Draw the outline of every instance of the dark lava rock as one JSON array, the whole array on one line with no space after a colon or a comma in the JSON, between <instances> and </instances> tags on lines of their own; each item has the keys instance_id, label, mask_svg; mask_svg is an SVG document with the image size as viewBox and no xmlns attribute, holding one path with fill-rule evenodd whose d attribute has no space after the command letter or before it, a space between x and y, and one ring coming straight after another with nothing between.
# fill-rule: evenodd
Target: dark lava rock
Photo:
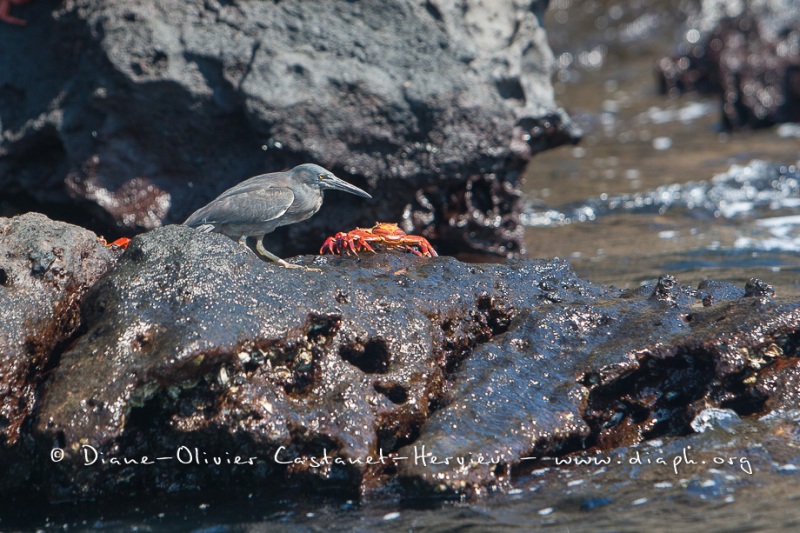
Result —
<instances>
[{"instance_id":1,"label":"dark lava rock","mask_svg":"<svg viewBox=\"0 0 800 533\"><path fill-rule=\"evenodd\" d=\"M31 214L9 219L0 217L0 450L10 450L25 432L23 425L36 407L39 389L48 372L57 361L57 355L74 337L81 323L80 305L87 289L101 277L115 261L115 252L98 242L96 235L84 229L53 221L42 215ZM28 467L0 451L0 464L5 474L0 481L0 489L17 484L23 479ZM17 480L11 478L21 472L23 477Z\"/></svg>"},{"instance_id":2,"label":"dark lava rock","mask_svg":"<svg viewBox=\"0 0 800 533\"><path fill-rule=\"evenodd\" d=\"M57 447L65 456L30 462L24 485L55 499L200 490L286 490L293 486L335 489L351 498L386 486L418 493L472 494L508 485L537 465L543 456L632 445L654 437L691 434L694 416L711 406L733 410L741 416L765 411L784 383L795 384L800 336L800 302L776 299L767 291L742 292L711 281L698 291L681 285L669 275L631 292L596 286L578 279L566 261L520 260L503 265L469 265L444 256L428 260L405 254L302 258L322 271L287 270L263 260L224 236L171 225L137 237L111 270L83 298L81 335L64 351L44 384L24 446L31 457L49 457Z\"/></svg>"},{"instance_id":3,"label":"dark lava rock","mask_svg":"<svg viewBox=\"0 0 800 533\"><path fill-rule=\"evenodd\" d=\"M700 12L689 21L677 54L659 61L657 69L662 92L676 95L682 92L694 90L720 95L724 126L730 128L771 126L776 123L800 121L800 12L795 5L779 0L752 3L733 1L705 0L702 5Z\"/></svg>"},{"instance_id":4,"label":"dark lava rock","mask_svg":"<svg viewBox=\"0 0 800 533\"><path fill-rule=\"evenodd\" d=\"M477 347L454 376L454 383L443 406L422 427L419 438L399 451L400 456L422 457L425 450L431 457L402 463L398 474L417 490L454 491L476 491L483 487L506 486L515 476L547 463L542 459L584 449L610 450L657 437L691 433L692 418L709 405L727 406L747 415L764 408L765 398L780 395L773 376L769 392L759 376L766 365L777 363L775 373L785 379L797 372L800 336L800 303L753 297L723 300L710 307L702 304L706 294L677 285L674 278L664 276L656 285L590 302L564 302L558 306L541 306L519 313L503 336ZM673 295L664 299L665 290Z\"/></svg>"},{"instance_id":5,"label":"dark lava rock","mask_svg":"<svg viewBox=\"0 0 800 533\"><path fill-rule=\"evenodd\" d=\"M200 235L185 227L169 226L134 239L114 270L96 284L85 305L87 331L62 357L43 393L36 430L41 443L67 449L70 459L52 467L46 475L61 473L64 490L91 494L154 486L164 491L269 478L334 483L357 490L377 487L394 469L391 464L314 468L309 458L327 454L348 462L392 453L415 438L446 392L453 369L478 345L503 332L519 310L542 304L598 297L607 291L579 280L566 262L524 261L511 266L464 264L447 257L434 260L390 254L358 258L316 258L315 265L323 272L291 271L266 262L222 235ZM105 469L80 467L81 447L87 443L108 456L174 456L181 445L212 457L229 454L260 458L255 466L183 469L174 461L145 470L136 465L110 475ZM279 465L274 454L306 461L302 464Z\"/></svg>"},{"instance_id":6,"label":"dark lava rock","mask_svg":"<svg viewBox=\"0 0 800 533\"><path fill-rule=\"evenodd\" d=\"M402 221L404 229L432 238L442 251L469 250L507 255L521 251L522 229L518 222L521 173L530 157L541 150L578 139L567 115L555 103L550 78L552 55L540 23L547 0L495 3L428 1L225 1L187 2L176 0L121 2L73 0L61 3L36 2L26 7L27 28L0 25L2 84L0 88L0 182L7 200L30 208L32 204L113 236L181 221L226 188L255 174L288 168L303 162L317 162L374 194L371 205L340 195L330 198L319 215L304 224L280 229L270 249L281 255L315 251L327 234L380 221Z\"/></svg>"}]
</instances>

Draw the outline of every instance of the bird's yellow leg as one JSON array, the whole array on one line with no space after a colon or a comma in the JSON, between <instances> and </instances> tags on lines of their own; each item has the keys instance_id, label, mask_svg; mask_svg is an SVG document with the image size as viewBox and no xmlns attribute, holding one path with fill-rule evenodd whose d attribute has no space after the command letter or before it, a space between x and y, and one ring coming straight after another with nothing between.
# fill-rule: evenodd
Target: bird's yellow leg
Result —
<instances>
[{"instance_id":1,"label":"bird's yellow leg","mask_svg":"<svg viewBox=\"0 0 800 533\"><path fill-rule=\"evenodd\" d=\"M309 271L319 271L319 269L310 268L300 265L291 264L278 257L270 252L263 246L262 240L260 237L257 241L256 248L259 253L286 268L303 268Z\"/></svg>"}]
</instances>

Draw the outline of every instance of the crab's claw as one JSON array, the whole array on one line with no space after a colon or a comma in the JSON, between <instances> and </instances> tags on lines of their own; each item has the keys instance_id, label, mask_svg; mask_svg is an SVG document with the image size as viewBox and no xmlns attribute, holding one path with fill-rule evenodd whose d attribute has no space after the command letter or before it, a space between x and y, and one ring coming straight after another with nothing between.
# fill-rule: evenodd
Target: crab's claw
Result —
<instances>
[{"instance_id":1,"label":"crab's claw","mask_svg":"<svg viewBox=\"0 0 800 533\"><path fill-rule=\"evenodd\" d=\"M406 245L407 250L421 257L423 256L430 257L437 257L438 254L428 240L423 237L418 236L408 235L402 240Z\"/></svg>"},{"instance_id":2,"label":"crab's claw","mask_svg":"<svg viewBox=\"0 0 800 533\"><path fill-rule=\"evenodd\" d=\"M328 237L324 242L318 254L322 255L326 253L335 254L336 244L334 237Z\"/></svg>"},{"instance_id":3,"label":"crab's claw","mask_svg":"<svg viewBox=\"0 0 800 533\"><path fill-rule=\"evenodd\" d=\"M349 254L350 252L357 253L354 243L353 238L346 233L342 232L338 232L332 237L328 237L320 249L320 254L328 253L333 254L341 254L345 252Z\"/></svg>"}]
</instances>

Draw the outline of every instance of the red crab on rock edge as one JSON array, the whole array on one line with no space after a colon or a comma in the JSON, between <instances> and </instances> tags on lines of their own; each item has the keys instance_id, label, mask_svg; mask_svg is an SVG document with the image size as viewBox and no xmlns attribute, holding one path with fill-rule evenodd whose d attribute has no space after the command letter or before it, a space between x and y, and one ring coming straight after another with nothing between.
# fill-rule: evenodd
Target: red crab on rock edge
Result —
<instances>
[{"instance_id":1,"label":"red crab on rock edge","mask_svg":"<svg viewBox=\"0 0 800 533\"><path fill-rule=\"evenodd\" d=\"M372 228L357 228L348 232L339 232L325 240L320 250L320 254L328 253L333 254L352 253L357 255L359 251L370 251L375 253L372 245L382 246L388 249L399 248L419 256L434 257L439 256L428 240L423 237L407 234L399 228L396 223L377 222Z\"/></svg>"}]
</instances>

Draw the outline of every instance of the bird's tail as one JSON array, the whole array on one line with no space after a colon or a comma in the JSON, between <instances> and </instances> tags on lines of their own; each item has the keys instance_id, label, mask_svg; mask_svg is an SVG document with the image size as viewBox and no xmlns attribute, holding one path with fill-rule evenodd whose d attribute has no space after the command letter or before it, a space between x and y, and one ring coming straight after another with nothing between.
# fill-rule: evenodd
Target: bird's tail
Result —
<instances>
[{"instance_id":1,"label":"bird's tail","mask_svg":"<svg viewBox=\"0 0 800 533\"><path fill-rule=\"evenodd\" d=\"M213 231L215 226L212 224L202 224L202 225L195 227L196 231L197 231L201 233L209 233Z\"/></svg>"}]
</instances>

